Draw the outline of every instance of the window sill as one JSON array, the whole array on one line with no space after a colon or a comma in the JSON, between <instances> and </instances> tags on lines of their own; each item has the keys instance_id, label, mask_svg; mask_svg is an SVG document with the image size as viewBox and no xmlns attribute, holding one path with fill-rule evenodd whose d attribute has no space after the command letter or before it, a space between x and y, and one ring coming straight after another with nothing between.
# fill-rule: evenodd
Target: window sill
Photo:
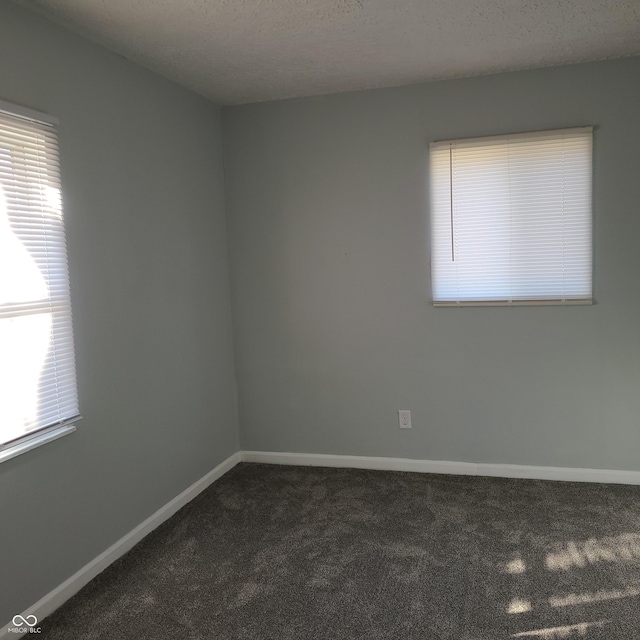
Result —
<instances>
[{"instance_id":1,"label":"window sill","mask_svg":"<svg viewBox=\"0 0 640 640\"><path fill-rule=\"evenodd\" d=\"M74 424L67 424L40 434L36 434L31 438L22 441L14 445L8 446L0 451L0 463L4 462L10 459L20 455L45 444L74 432L76 428Z\"/></svg>"},{"instance_id":2,"label":"window sill","mask_svg":"<svg viewBox=\"0 0 640 640\"><path fill-rule=\"evenodd\" d=\"M544 300L516 300L478 301L463 301L459 302L451 301L433 301L433 307L469 307L517 306L564 306L587 305L593 305L593 299L577 299L555 300Z\"/></svg>"}]
</instances>

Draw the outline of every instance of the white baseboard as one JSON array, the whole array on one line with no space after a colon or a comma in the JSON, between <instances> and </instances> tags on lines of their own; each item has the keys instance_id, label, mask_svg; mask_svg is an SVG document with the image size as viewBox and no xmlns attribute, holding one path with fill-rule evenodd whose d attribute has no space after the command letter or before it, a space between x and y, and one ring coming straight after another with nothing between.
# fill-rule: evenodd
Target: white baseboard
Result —
<instances>
[{"instance_id":1,"label":"white baseboard","mask_svg":"<svg viewBox=\"0 0 640 640\"><path fill-rule=\"evenodd\" d=\"M122 556L152 531L192 500L206 488L238 464L241 460L241 452L236 452L161 508L69 578L21 614L25 618L29 615L34 615L40 621L49 615L75 594L84 586L116 560ZM7 629L15 626L10 622L0 629L0 639L9 638L17 638L23 634L8 633Z\"/></svg>"},{"instance_id":2,"label":"white baseboard","mask_svg":"<svg viewBox=\"0 0 640 640\"><path fill-rule=\"evenodd\" d=\"M594 469L483 463L380 457L320 454L249 451L240 451L242 462L251 462L273 464L386 470L444 474L483 476L581 482L610 483L634 485L640 485L640 471Z\"/></svg>"}]
</instances>

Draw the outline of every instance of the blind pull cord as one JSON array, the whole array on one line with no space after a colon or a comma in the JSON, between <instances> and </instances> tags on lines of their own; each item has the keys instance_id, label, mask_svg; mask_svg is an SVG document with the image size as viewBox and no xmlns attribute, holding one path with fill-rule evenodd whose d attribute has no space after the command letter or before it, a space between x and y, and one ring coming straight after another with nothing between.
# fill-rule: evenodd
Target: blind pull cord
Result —
<instances>
[{"instance_id":1,"label":"blind pull cord","mask_svg":"<svg viewBox=\"0 0 640 640\"><path fill-rule=\"evenodd\" d=\"M454 241L454 230L453 207L453 191L452 168L452 145L450 145L450 155L449 159L450 177L450 217L451 239L451 250L452 262L455 262Z\"/></svg>"}]
</instances>

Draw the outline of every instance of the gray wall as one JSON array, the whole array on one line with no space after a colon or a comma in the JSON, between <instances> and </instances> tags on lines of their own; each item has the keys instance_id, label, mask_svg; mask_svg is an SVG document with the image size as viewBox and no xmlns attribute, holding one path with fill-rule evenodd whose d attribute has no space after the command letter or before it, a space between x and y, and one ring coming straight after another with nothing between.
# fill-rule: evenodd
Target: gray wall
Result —
<instances>
[{"instance_id":1,"label":"gray wall","mask_svg":"<svg viewBox=\"0 0 640 640\"><path fill-rule=\"evenodd\" d=\"M640 206L640 58L449 81L402 88L224 108L223 119L236 356L240 394L241 447L246 449L640 470ZM591 307L479 308L433 308L429 302L428 144L430 140L575 126L595 124L595 305ZM399 431L396 410L412 409L413 430Z\"/></svg>"},{"instance_id":2,"label":"gray wall","mask_svg":"<svg viewBox=\"0 0 640 640\"><path fill-rule=\"evenodd\" d=\"M229 295L219 110L210 103L26 11L2 1L0 9L0 98L58 115L76 339L79 396L84 419L75 433L0 465L0 625L29 606L238 449Z\"/></svg>"}]
</instances>

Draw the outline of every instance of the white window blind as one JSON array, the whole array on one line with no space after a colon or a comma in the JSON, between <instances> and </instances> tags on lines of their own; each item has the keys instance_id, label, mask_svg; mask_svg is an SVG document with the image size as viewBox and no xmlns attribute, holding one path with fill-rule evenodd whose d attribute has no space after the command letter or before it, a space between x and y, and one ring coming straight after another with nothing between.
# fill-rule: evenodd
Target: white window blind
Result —
<instances>
[{"instance_id":1,"label":"white window blind","mask_svg":"<svg viewBox=\"0 0 640 640\"><path fill-rule=\"evenodd\" d=\"M430 146L432 260L432 292L435 305L468 304L589 303L592 298L592 127L492 137L436 142Z\"/></svg>"},{"instance_id":2,"label":"white window blind","mask_svg":"<svg viewBox=\"0 0 640 640\"><path fill-rule=\"evenodd\" d=\"M64 426L79 418L65 234L63 219L57 137L55 124L8 112L4 102L0 107L0 450L18 445L38 434Z\"/></svg>"}]
</instances>

